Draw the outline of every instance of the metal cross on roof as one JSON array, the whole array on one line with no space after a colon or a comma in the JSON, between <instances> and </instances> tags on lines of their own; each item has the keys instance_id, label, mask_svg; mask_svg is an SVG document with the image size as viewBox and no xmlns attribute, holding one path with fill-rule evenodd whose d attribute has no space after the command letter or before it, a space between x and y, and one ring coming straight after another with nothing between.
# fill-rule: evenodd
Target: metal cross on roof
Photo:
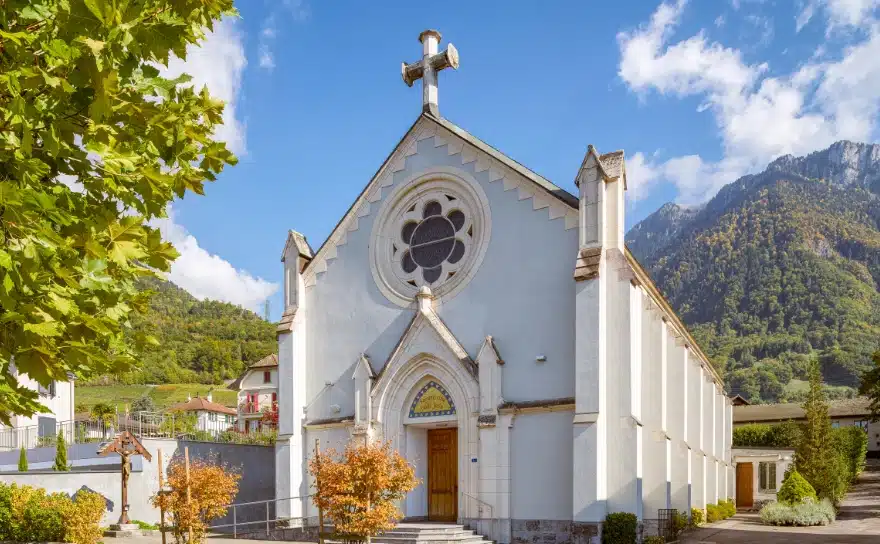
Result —
<instances>
[{"instance_id":1,"label":"metal cross on roof","mask_svg":"<svg viewBox=\"0 0 880 544\"><path fill-rule=\"evenodd\" d=\"M411 64L402 63L402 76L405 83L411 87L416 80L423 79L423 111L439 117L438 102L438 91L437 76L439 71L450 67L457 70L459 63L459 57L456 48L450 43L443 52L438 53L438 46L442 35L436 30L425 30L419 35L419 39L423 46L423 59Z\"/></svg>"}]
</instances>

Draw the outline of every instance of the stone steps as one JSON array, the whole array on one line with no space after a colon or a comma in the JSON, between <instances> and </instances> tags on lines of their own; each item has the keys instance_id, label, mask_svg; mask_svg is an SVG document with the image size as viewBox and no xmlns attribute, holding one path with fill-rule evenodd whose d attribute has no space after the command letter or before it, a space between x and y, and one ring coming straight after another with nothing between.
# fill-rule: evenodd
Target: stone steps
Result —
<instances>
[{"instance_id":1,"label":"stone steps","mask_svg":"<svg viewBox=\"0 0 880 544\"><path fill-rule=\"evenodd\" d=\"M402 523L389 532L384 533L373 538L372 542L379 544L495 544L480 535L476 534L471 530L465 529L463 525L426 523Z\"/></svg>"}]
</instances>

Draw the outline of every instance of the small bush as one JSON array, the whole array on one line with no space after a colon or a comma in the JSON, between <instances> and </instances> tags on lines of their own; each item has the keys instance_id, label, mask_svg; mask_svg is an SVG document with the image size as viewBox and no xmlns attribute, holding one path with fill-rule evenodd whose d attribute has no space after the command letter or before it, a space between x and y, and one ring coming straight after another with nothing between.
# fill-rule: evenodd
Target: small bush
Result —
<instances>
[{"instance_id":1,"label":"small bush","mask_svg":"<svg viewBox=\"0 0 880 544\"><path fill-rule=\"evenodd\" d=\"M795 470L791 470L783 482L777 494L778 501L783 503L794 504L800 503L807 499L816 499L816 492L812 485Z\"/></svg>"},{"instance_id":2,"label":"small bush","mask_svg":"<svg viewBox=\"0 0 880 544\"><path fill-rule=\"evenodd\" d=\"M718 505L709 503L706 507L706 519L708 523L712 523L723 520L722 510Z\"/></svg>"},{"instance_id":3,"label":"small bush","mask_svg":"<svg viewBox=\"0 0 880 544\"><path fill-rule=\"evenodd\" d=\"M139 520L133 520L130 522L136 525L142 530L158 530L159 526L156 524L152 524Z\"/></svg>"},{"instance_id":4,"label":"small bush","mask_svg":"<svg viewBox=\"0 0 880 544\"><path fill-rule=\"evenodd\" d=\"M0 540L23 542L43 541L70 542L77 544L95 544L101 537L99 523L105 510L105 501L100 495L90 492L77 493L75 500L71 500L67 495L60 493L49 494L43 489L24 486L0 484Z\"/></svg>"},{"instance_id":5,"label":"small bush","mask_svg":"<svg viewBox=\"0 0 880 544\"><path fill-rule=\"evenodd\" d=\"M733 500L731 498L727 500L719 500L718 505L722 515L722 519L726 519L736 514L736 508Z\"/></svg>"},{"instance_id":6,"label":"small bush","mask_svg":"<svg viewBox=\"0 0 880 544\"><path fill-rule=\"evenodd\" d=\"M703 524L705 517L703 509L695 508L691 508L691 516L690 525L693 527L697 527Z\"/></svg>"},{"instance_id":7,"label":"small bush","mask_svg":"<svg viewBox=\"0 0 880 544\"><path fill-rule=\"evenodd\" d=\"M602 544L636 544L637 540L638 524L638 520L635 514L619 512L617 513L611 513L606 516L604 524L602 528Z\"/></svg>"},{"instance_id":8,"label":"small bush","mask_svg":"<svg viewBox=\"0 0 880 544\"><path fill-rule=\"evenodd\" d=\"M834 507L829 499L823 499L821 503L809 498L800 503L794 504L788 504L777 502L770 503L762 508L760 514L762 522L767 525L788 526L809 526L826 525L834 521L836 516Z\"/></svg>"},{"instance_id":9,"label":"small bush","mask_svg":"<svg viewBox=\"0 0 880 544\"><path fill-rule=\"evenodd\" d=\"M22 446L20 449L20 454L18 464L18 472L27 472L29 467L25 448Z\"/></svg>"},{"instance_id":10,"label":"small bush","mask_svg":"<svg viewBox=\"0 0 880 544\"><path fill-rule=\"evenodd\" d=\"M648 536L643 539L642 544L665 544L665 538L662 536L652 535L654 536Z\"/></svg>"},{"instance_id":11,"label":"small bush","mask_svg":"<svg viewBox=\"0 0 880 544\"><path fill-rule=\"evenodd\" d=\"M672 518L671 523L672 539L677 540L680 535L689 527L689 520L685 512L681 512L676 510Z\"/></svg>"}]
</instances>

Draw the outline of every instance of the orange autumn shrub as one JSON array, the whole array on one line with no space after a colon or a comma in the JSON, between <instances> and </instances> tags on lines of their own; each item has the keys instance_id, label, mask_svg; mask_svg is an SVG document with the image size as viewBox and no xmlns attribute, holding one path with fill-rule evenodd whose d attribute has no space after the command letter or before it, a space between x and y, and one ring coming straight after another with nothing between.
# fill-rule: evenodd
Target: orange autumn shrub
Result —
<instances>
[{"instance_id":1,"label":"orange autumn shrub","mask_svg":"<svg viewBox=\"0 0 880 544\"><path fill-rule=\"evenodd\" d=\"M391 530L402 515L395 504L420 483L414 474L414 468L396 451L391 450L390 443L376 444L349 444L341 455L331 449L313 457L309 464L310 473L315 477L315 488L314 503L324 511L327 520L334 524L336 534L347 540L362 541L383 531Z\"/></svg>"},{"instance_id":2,"label":"orange autumn shrub","mask_svg":"<svg viewBox=\"0 0 880 544\"><path fill-rule=\"evenodd\" d=\"M167 480L170 491L154 495L151 500L153 505L171 514L175 541L179 544L186 542L191 528L194 543L202 541L211 520L224 516L237 493L240 475L220 465L200 460L190 461L190 491L191 501L187 504L186 474L184 460L178 460L169 465L167 473Z\"/></svg>"}]
</instances>

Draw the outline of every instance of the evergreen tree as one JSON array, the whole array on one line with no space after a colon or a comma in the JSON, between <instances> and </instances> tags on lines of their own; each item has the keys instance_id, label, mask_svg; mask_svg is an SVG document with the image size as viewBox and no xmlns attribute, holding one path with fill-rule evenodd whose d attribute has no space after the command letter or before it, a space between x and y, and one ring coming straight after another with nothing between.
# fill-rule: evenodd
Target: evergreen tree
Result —
<instances>
[{"instance_id":1,"label":"evergreen tree","mask_svg":"<svg viewBox=\"0 0 880 544\"><path fill-rule=\"evenodd\" d=\"M67 453L66 442L62 431L59 429L57 440L55 462L54 460L53 470L58 471L69 471L69 466L67 460Z\"/></svg>"},{"instance_id":2,"label":"evergreen tree","mask_svg":"<svg viewBox=\"0 0 880 544\"><path fill-rule=\"evenodd\" d=\"M18 472L28 472L28 462L25 448L22 446L20 449L20 455L18 463Z\"/></svg>"},{"instance_id":3,"label":"evergreen tree","mask_svg":"<svg viewBox=\"0 0 880 544\"><path fill-rule=\"evenodd\" d=\"M828 498L835 503L839 502L846 490L846 478L845 467L841 467L840 458L834 444L828 403L825 397L820 369L818 361L813 361L809 369L809 390L803 407L806 419L795 453L795 468L813 487L820 498Z\"/></svg>"}]
</instances>

